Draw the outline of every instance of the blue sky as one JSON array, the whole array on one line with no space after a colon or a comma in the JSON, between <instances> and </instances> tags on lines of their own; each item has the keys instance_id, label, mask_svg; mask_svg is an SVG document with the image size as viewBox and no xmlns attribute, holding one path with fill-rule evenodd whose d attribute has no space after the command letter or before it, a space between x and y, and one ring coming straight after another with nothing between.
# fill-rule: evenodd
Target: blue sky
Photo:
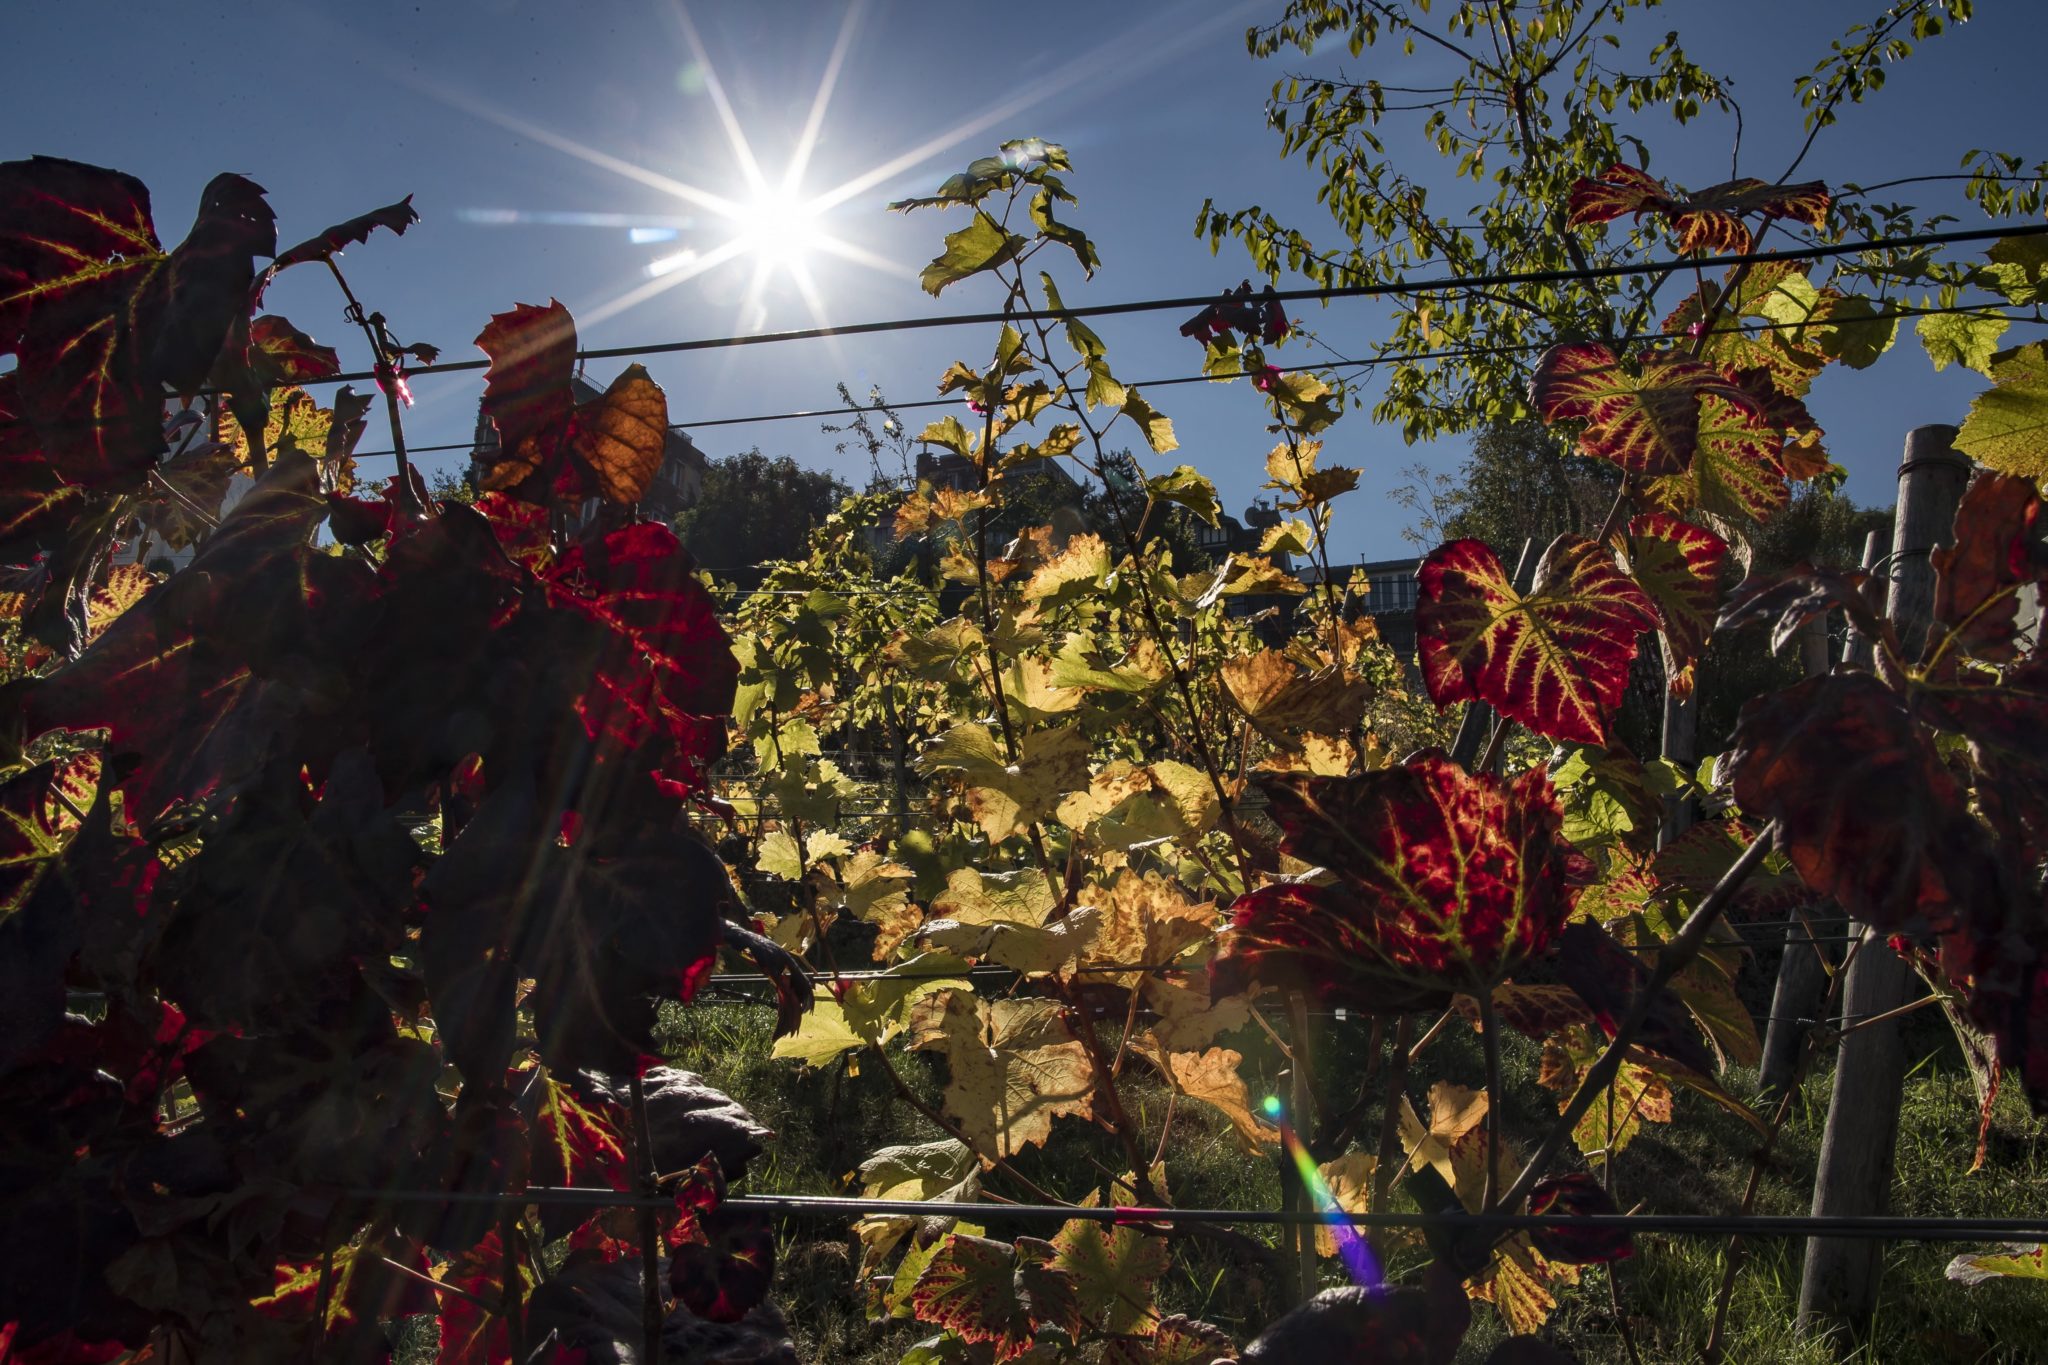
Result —
<instances>
[{"instance_id":1,"label":"blue sky","mask_svg":"<svg viewBox=\"0 0 2048 1365\"><path fill-rule=\"evenodd\" d=\"M149 5L70 0L10 15L13 60L0 92L0 158L47 153L115 166L151 185L160 234L176 242L209 175L234 169L268 188L284 242L411 192L423 221L402 240L380 235L343 258L354 287L405 338L431 341L460 358L491 312L557 297L578 314L585 345L613 346L995 307L993 292L969 282L931 300L913 278L951 224L942 214L889 215L885 202L929 187L1006 136L1039 136L1070 148L1081 205L1070 213L1099 243L1104 268L1089 285L1061 274L1068 303L1210 292L1249 273L1235 245L1215 259L1190 231L1199 204L1263 205L1315 235L1325 228L1309 171L1281 160L1261 108L1284 63L1246 56L1244 26L1276 16L1279 4L1044 2L1026 7L832 0L675 5L663 0L471 0ZM2031 70L2048 30L2048 7L2031 0L1984 0L1979 18L1900 65L1877 98L1822 136L1801 175L1865 182L1954 171L1964 149L1988 145L2043 159ZM834 405L833 383L921 400L950 360L985 356L990 338L970 331L928 331L650 358L680 423ZM1697 60L1734 75L1746 115L1744 173L1775 176L1800 140L1793 83L1846 27L1879 11L1877 0L1675 0L1632 25L1647 41L1678 28ZM810 297L779 268L757 290L750 256L652 290L649 265L691 250L700 261L733 235L702 197L745 201L749 184L726 127L740 129L764 178L779 183L830 78L801 192L848 191L816 224L883 268L813 252ZM1902 433L1921 422L1959 420L1983 381L1970 372L1937 374L1905 334L1875 369L1823 379L1812 405L1859 501L1888 501ZM1339 514L1338 558L1399 555L1407 514L1388 497L1412 463L1454 469L1465 443L1412 447L1359 411L1334 430L1328 457L1367 471ZM1267 439L1257 398L1243 383L1163 389L1151 396L1178 424L1184 460L1214 477L1233 511L1256 494ZM1102 323L1118 374L1134 380L1191 373L1200 356L1169 313ZM863 480L814 421L697 428L698 443L714 457L756 445ZM1725 178L1732 127L1711 117L1683 131L1661 121L1644 128L1659 172L1694 185ZM268 303L360 367L366 359L324 274L300 270L282 278ZM420 377L406 432L415 445L468 441L480 376ZM1304 314L1332 346L1355 353L1386 325L1375 305L1351 302ZM1393 82L1428 72L1389 53L1347 65ZM1915 188L1923 205L1952 202L1937 185ZM1334 70L1323 57L1283 69ZM389 444L375 425L364 448Z\"/></svg>"}]
</instances>

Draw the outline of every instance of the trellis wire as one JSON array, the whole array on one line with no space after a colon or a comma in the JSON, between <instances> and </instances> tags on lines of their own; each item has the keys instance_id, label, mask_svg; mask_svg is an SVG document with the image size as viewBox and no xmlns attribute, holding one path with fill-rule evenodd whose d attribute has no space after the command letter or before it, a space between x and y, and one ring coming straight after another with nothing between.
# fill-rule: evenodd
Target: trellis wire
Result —
<instances>
[{"instance_id":1,"label":"trellis wire","mask_svg":"<svg viewBox=\"0 0 2048 1365\"><path fill-rule=\"evenodd\" d=\"M829 408L805 409L736 417L692 419L670 423L669 430L680 432L725 426L963 407L966 399L952 397ZM1486 346L1463 346L1394 353L1365 358L1342 357L1319 364L1271 367L1280 374L1313 373L1423 361L1540 352L1555 343L1547 341ZM1263 372L1238 370L1129 381L1126 388L1151 389L1256 377ZM1979 305L1951 305L1897 310L1891 317L1960 315L2001 317L2013 321L2047 321L2008 314ZM1796 322L1734 322L1716 332L1755 334L1828 326L1827 322L1810 319ZM1616 345L1691 339L1686 332L1636 332L1611 339ZM445 452L476 449L473 441L407 447L408 453ZM352 459L366 459L393 456L394 450L352 451ZM334 376L305 382L339 382L349 376ZM407 371L409 376L431 371Z\"/></svg>"},{"instance_id":2,"label":"trellis wire","mask_svg":"<svg viewBox=\"0 0 2048 1365\"><path fill-rule=\"evenodd\" d=\"M2048 1218L1823 1217L1626 1214L1597 1215L1445 1212L1419 1213L1289 1210L1253 1210L887 1200L878 1198L784 1194L730 1196L720 1207L792 1216L945 1218L1030 1222L1087 1221L1120 1225L1159 1224L1277 1226L1332 1224L1394 1229L1487 1228L1507 1232L1555 1228L1714 1237L1731 1236L1802 1237L1821 1235L1890 1240L2048 1240ZM609 1189L580 1187L533 1187L508 1192L351 1189L347 1198L393 1203L617 1209L675 1207L673 1198L648 1199Z\"/></svg>"},{"instance_id":3,"label":"trellis wire","mask_svg":"<svg viewBox=\"0 0 2048 1365\"><path fill-rule=\"evenodd\" d=\"M2048 234L2048 223L1909 235L1704 257L1663 259L1577 268L1442 277L1430 280L1269 290L1252 301L1292 302L1441 293L1526 284L1563 284L1634 276L1838 257L1866 252L1955 244ZM576 351L576 360L621 358L904 331L1036 321L1063 322L1067 320L1205 308L1218 303L1242 302L1244 296L1222 292L1063 308L961 313ZM448 362L408 369L408 376L483 370L492 362L487 359ZM376 379L373 370L325 376L317 382L326 383Z\"/></svg>"}]
</instances>

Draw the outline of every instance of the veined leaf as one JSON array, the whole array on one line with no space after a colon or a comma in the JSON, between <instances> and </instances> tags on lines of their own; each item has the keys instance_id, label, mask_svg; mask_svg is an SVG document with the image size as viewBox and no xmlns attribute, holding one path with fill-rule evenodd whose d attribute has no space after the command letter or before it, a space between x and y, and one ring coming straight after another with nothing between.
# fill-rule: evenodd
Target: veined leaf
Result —
<instances>
[{"instance_id":1,"label":"veined leaf","mask_svg":"<svg viewBox=\"0 0 2048 1365\"><path fill-rule=\"evenodd\" d=\"M1073 1284L1083 1320L1095 1330L1110 1334L1148 1335L1156 1315L1152 1310L1155 1285L1169 1267L1166 1241L1124 1226L1110 1227L1094 1222L1077 1220L1066 1223L1052 1240L1057 1252L1050 1265L1067 1273Z\"/></svg>"},{"instance_id":2,"label":"veined leaf","mask_svg":"<svg viewBox=\"0 0 2048 1365\"><path fill-rule=\"evenodd\" d=\"M1336 874L1331 884L1283 883L1256 890L1237 901L1222 954L1211 969L1216 994L1232 993L1244 982L1307 986L1327 1001L1372 1012L1423 1007L1456 992L1487 991L1556 939L1570 914L1582 861L1559 836L1562 812L1546 772L1538 766L1508 783L1490 775L1472 776L1437 751L1428 751L1400 766L1346 778L1273 777L1262 779L1287 854Z\"/></svg>"},{"instance_id":3,"label":"veined leaf","mask_svg":"<svg viewBox=\"0 0 2048 1365\"><path fill-rule=\"evenodd\" d=\"M925 291L936 296L949 285L1012 261L1027 244L1025 238L1005 231L986 211L976 208L973 223L945 236L945 251L921 271L920 282Z\"/></svg>"},{"instance_id":4,"label":"veined leaf","mask_svg":"<svg viewBox=\"0 0 2048 1365\"><path fill-rule=\"evenodd\" d=\"M1093 1113L1094 1075L1085 1047L1070 1034L1057 1003L1047 999L985 1001L965 990L953 989L920 1000L911 1013L911 1047L938 1051L947 1059L949 1075L942 1106L984 1159L1014 1156L1025 1147L1044 1143L1057 1116L1087 1117Z\"/></svg>"},{"instance_id":5,"label":"veined leaf","mask_svg":"<svg viewBox=\"0 0 2048 1365\"><path fill-rule=\"evenodd\" d=\"M1998 354L1989 370L1995 385L1975 398L1955 440L1956 448L1995 470L2039 482L2048 478L2048 343L2036 342Z\"/></svg>"},{"instance_id":6,"label":"veined leaf","mask_svg":"<svg viewBox=\"0 0 2048 1365\"><path fill-rule=\"evenodd\" d=\"M1015 1246L983 1238L952 1234L941 1245L920 1276L909 1298L915 1318L950 1330L969 1343L986 1343L997 1363L1023 1355L1051 1326L1070 1338L1080 1335L1081 1323L1074 1283L1066 1270L1048 1263L1049 1255L1019 1241Z\"/></svg>"},{"instance_id":7,"label":"veined leaf","mask_svg":"<svg viewBox=\"0 0 2048 1365\"><path fill-rule=\"evenodd\" d=\"M2000 314L1936 313L1919 316L1914 329L1937 373L1953 363L1991 377L1998 342L2010 325L2010 320Z\"/></svg>"},{"instance_id":8,"label":"veined leaf","mask_svg":"<svg viewBox=\"0 0 2048 1365\"><path fill-rule=\"evenodd\" d=\"M1487 702L1537 733L1555 739L1604 744L1608 717L1624 690L1638 635L1660 624L1651 598L1619 569L1608 551L1588 538L1567 534L1551 544L1538 568L1533 592L1524 597L1490 548L1478 540L1454 540L1431 553L1421 565L1417 625L1424 678L1432 700L1441 708L1461 699Z\"/></svg>"},{"instance_id":9,"label":"veined leaf","mask_svg":"<svg viewBox=\"0 0 2048 1365\"><path fill-rule=\"evenodd\" d=\"M1719 595L1719 574L1729 546L1711 531L1662 512L1633 518L1629 524L1628 569L1638 585L1644 589L1658 609L1672 666L1668 688L1674 697L1687 697L1692 691L1694 665L1703 652L1714 625Z\"/></svg>"},{"instance_id":10,"label":"veined leaf","mask_svg":"<svg viewBox=\"0 0 2048 1365\"><path fill-rule=\"evenodd\" d=\"M1752 249L1753 239L1743 218L1753 213L1767 221L1788 217L1816 228L1824 226L1832 198L1821 181L1778 186L1752 178L1736 179L1686 194L1673 193L1660 181L1636 167L1617 162L1598 178L1580 178L1570 189L1568 227L1609 222L1627 213L1639 218L1653 213L1663 218L1677 235L1679 251L1742 253Z\"/></svg>"},{"instance_id":11,"label":"veined leaf","mask_svg":"<svg viewBox=\"0 0 2048 1365\"><path fill-rule=\"evenodd\" d=\"M1545 422L1578 421L1585 423L1577 444L1581 453L1610 461L1629 473L1651 476L1682 474L1691 464L1699 439L1702 399L1718 397L1759 427L1763 418L1752 395L1713 368L1674 351L1656 351L1643 356L1634 370L1622 364L1608 347L1595 341L1557 345L1545 354L1530 382L1531 402Z\"/></svg>"},{"instance_id":12,"label":"veined leaf","mask_svg":"<svg viewBox=\"0 0 2048 1365\"><path fill-rule=\"evenodd\" d=\"M1974 1285L1996 1278L2048 1279L2048 1247L2038 1243L2016 1243L2002 1245L1990 1250L1961 1254L1952 1259L1946 1270L1947 1278L1966 1285Z\"/></svg>"}]
</instances>

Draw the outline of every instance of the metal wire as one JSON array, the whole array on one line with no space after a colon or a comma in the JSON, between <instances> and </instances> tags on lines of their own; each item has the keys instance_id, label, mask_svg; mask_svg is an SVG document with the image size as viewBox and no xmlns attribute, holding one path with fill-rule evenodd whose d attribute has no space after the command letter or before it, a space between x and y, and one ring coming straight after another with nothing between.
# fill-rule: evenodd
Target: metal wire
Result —
<instances>
[{"instance_id":1,"label":"metal wire","mask_svg":"<svg viewBox=\"0 0 2048 1365\"><path fill-rule=\"evenodd\" d=\"M1498 273L1363 285L1310 287L1267 291L1254 301L1294 302L1451 292L1514 285L1559 284L1663 273L1838 257L1872 251L1955 244L2048 234L2048 223L1910 235L1705 257L1664 259L1581 268ZM577 351L577 360L622 358L903 331L1035 321L1055 322L1162 311L1181 311L1241 300L1243 296L1223 292L1074 307L942 315ZM407 369L407 377L486 369L491 362L487 359L444 363ZM322 383L376 379L374 370L323 376Z\"/></svg>"},{"instance_id":2,"label":"metal wire","mask_svg":"<svg viewBox=\"0 0 2048 1365\"><path fill-rule=\"evenodd\" d=\"M774 423L779 421L964 407L965 398L946 398L790 411L736 417L693 419L668 424L670 430L680 432L721 426ZM1313 365L1271 367L1280 374L1315 373L1421 361L1532 353L1548 349L1552 341L1484 346L1464 346L1395 353L1360 359L1345 357ZM1131 381L1127 388L1153 389L1253 377L1262 372L1241 370ZM1892 316L1989 315L2016 321L2035 320L1970 305L1902 309ZM1749 335L1827 325L1813 320L1794 322L1740 322L1716 330ZM1691 339L1688 332L1639 332L1615 338L1615 345ZM406 447L409 452L444 452L475 449L475 441ZM354 451L351 458L364 459L392 456L393 450Z\"/></svg>"},{"instance_id":3,"label":"metal wire","mask_svg":"<svg viewBox=\"0 0 2048 1365\"><path fill-rule=\"evenodd\" d=\"M744 1195L728 1197L720 1207L788 1216L814 1216L838 1219L872 1216L941 1217L1033 1223L1077 1220L1124 1225L1156 1224L1282 1226L1329 1224L1385 1228L1486 1228L1505 1232L1554 1228L1690 1236L1800 1237L1825 1236L1859 1239L1939 1241L1978 1240L2048 1240L2048 1218L1985 1218L1669 1215L1647 1214L1583 1215L1443 1212L1427 1213L1177 1208L886 1200L874 1198L800 1195ZM501 1192L351 1189L346 1196L373 1202L581 1208L673 1208L674 1199L638 1197L605 1188L531 1187L525 1190Z\"/></svg>"}]
</instances>

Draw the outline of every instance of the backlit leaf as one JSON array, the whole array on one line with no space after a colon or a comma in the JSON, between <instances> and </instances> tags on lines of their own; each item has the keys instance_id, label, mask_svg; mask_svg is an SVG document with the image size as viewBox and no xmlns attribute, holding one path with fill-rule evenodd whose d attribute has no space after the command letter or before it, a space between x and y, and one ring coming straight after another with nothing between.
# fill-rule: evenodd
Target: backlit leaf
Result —
<instances>
[{"instance_id":1,"label":"backlit leaf","mask_svg":"<svg viewBox=\"0 0 2048 1365\"><path fill-rule=\"evenodd\" d=\"M1130 419L1138 428L1150 449L1155 453L1164 454L1179 448L1171 420L1143 398L1135 387L1124 387L1119 407L1121 415Z\"/></svg>"},{"instance_id":2,"label":"backlit leaf","mask_svg":"<svg viewBox=\"0 0 2048 1365\"><path fill-rule=\"evenodd\" d=\"M1545 354L1531 380L1531 402L1545 422L1583 421L1577 449L1589 456L1608 460L1629 473L1651 476L1682 474L1690 465L1699 440L1702 399L1719 398L1758 426L1763 420L1753 397L1714 368L1674 351L1649 352L1633 367L1626 366L1601 342L1581 342L1557 345Z\"/></svg>"},{"instance_id":3,"label":"backlit leaf","mask_svg":"<svg viewBox=\"0 0 2048 1365\"><path fill-rule=\"evenodd\" d=\"M0 402L0 445L11 471L0 495L0 526L16 537L47 529L74 515L78 497L135 490L163 448L164 384L189 393L203 384L233 324L246 316L257 256L268 256L275 248L274 220L258 186L240 176L220 175L206 186L191 234L173 253L165 254L155 237L147 191L132 177L76 162L40 157L0 165L0 349L16 359Z\"/></svg>"},{"instance_id":4,"label":"backlit leaf","mask_svg":"<svg viewBox=\"0 0 2048 1365\"><path fill-rule=\"evenodd\" d=\"M1050 1264L1071 1277L1083 1319L1094 1330L1106 1333L1147 1335L1155 1315L1152 1310L1154 1287L1169 1267L1166 1241L1126 1227L1076 1220L1065 1223L1051 1241L1058 1252Z\"/></svg>"},{"instance_id":5,"label":"backlit leaf","mask_svg":"<svg viewBox=\"0 0 2048 1365\"><path fill-rule=\"evenodd\" d=\"M1580 859L1558 836L1563 815L1545 769L1537 767L1508 782L1489 775L1471 776L1438 751L1427 751L1403 765L1340 779L1277 775L1263 780L1286 853L1336 874L1331 884L1281 883L1243 896L1232 909L1232 927L1212 972L1218 994L1231 993L1243 982L1307 986L1327 1002L1372 1011L1414 1008L1457 991L1487 991L1556 939L1571 911Z\"/></svg>"},{"instance_id":6,"label":"backlit leaf","mask_svg":"<svg viewBox=\"0 0 2048 1365\"><path fill-rule=\"evenodd\" d=\"M1570 191L1568 227L1605 223L1629 213L1638 219L1650 213L1663 217L1676 235L1680 252L1743 253L1752 249L1753 237L1743 218L1754 213L1766 221L1787 217L1816 228L1825 224L1831 198L1821 181L1779 186L1752 178L1732 180L1690 193L1675 194L1646 172L1618 162L1597 178L1580 178Z\"/></svg>"},{"instance_id":7,"label":"backlit leaf","mask_svg":"<svg viewBox=\"0 0 2048 1365\"><path fill-rule=\"evenodd\" d=\"M1957 312L1922 315L1916 320L1915 331L1937 373L1952 363L1993 377L1993 363L1999 340L2010 325L2010 319L1995 313L1974 314Z\"/></svg>"},{"instance_id":8,"label":"backlit leaf","mask_svg":"<svg viewBox=\"0 0 2048 1365\"><path fill-rule=\"evenodd\" d=\"M1990 370L1995 386L1976 396L1955 440L1956 448L1996 471L2037 481L2048 479L2048 343L2036 342L1998 354Z\"/></svg>"},{"instance_id":9,"label":"backlit leaf","mask_svg":"<svg viewBox=\"0 0 2048 1365\"><path fill-rule=\"evenodd\" d=\"M949 285L1012 261L1027 244L1026 238L1005 231L986 211L976 208L973 223L945 236L945 251L923 268L919 280L925 291L936 296Z\"/></svg>"},{"instance_id":10,"label":"backlit leaf","mask_svg":"<svg viewBox=\"0 0 2048 1365\"><path fill-rule=\"evenodd\" d=\"M1148 479L1145 486L1147 497L1153 501L1179 504L1212 528L1218 525L1223 511L1213 484L1189 465L1179 465L1167 474Z\"/></svg>"},{"instance_id":11,"label":"backlit leaf","mask_svg":"<svg viewBox=\"0 0 2048 1365\"><path fill-rule=\"evenodd\" d=\"M668 412L665 393L637 363L623 371L600 398L577 409L575 424L575 444L594 477L599 493L614 504L629 505L643 498L662 462L668 433Z\"/></svg>"},{"instance_id":12,"label":"backlit leaf","mask_svg":"<svg viewBox=\"0 0 2048 1365\"><path fill-rule=\"evenodd\" d=\"M1966 1285L1975 1285L1996 1278L2048 1279L2048 1247L2041 1244L2016 1243L2002 1245L1990 1250L1961 1254L1953 1258L1946 1269L1947 1278Z\"/></svg>"},{"instance_id":13,"label":"backlit leaf","mask_svg":"<svg viewBox=\"0 0 2048 1365\"><path fill-rule=\"evenodd\" d=\"M249 362L261 381L268 384L298 384L326 378L341 371L339 356L333 348L321 345L281 316L265 314L252 319L249 324Z\"/></svg>"},{"instance_id":14,"label":"backlit leaf","mask_svg":"<svg viewBox=\"0 0 2048 1365\"><path fill-rule=\"evenodd\" d=\"M484 471L486 487L508 487L536 468L540 453L529 448L535 437L556 427L567 415L574 401L568 384L578 340L568 309L553 300L546 306L518 304L505 313L495 314L475 342L490 358L481 406L498 430L501 445L497 462Z\"/></svg>"},{"instance_id":15,"label":"backlit leaf","mask_svg":"<svg viewBox=\"0 0 2048 1365\"><path fill-rule=\"evenodd\" d=\"M1150 1060L1173 1091L1216 1109L1229 1123L1243 1151L1256 1154L1279 1140L1278 1129L1268 1120L1253 1111L1250 1096L1240 1070L1243 1055L1229 1048L1211 1047L1199 1051L1171 1052L1155 1033L1150 1031L1132 1044L1135 1051Z\"/></svg>"},{"instance_id":16,"label":"backlit leaf","mask_svg":"<svg viewBox=\"0 0 2048 1365\"><path fill-rule=\"evenodd\" d=\"M1928 923L1940 928L1973 902L1984 867L1980 833L1962 805L1961 794L1926 733L1913 723L1899 697L1868 674L1835 674L1807 680L1789 689L1756 698L1743 707L1729 760L1733 792L1747 814L1779 822L1779 844L1812 890L1836 899L1851 916L1884 930Z\"/></svg>"},{"instance_id":17,"label":"backlit leaf","mask_svg":"<svg viewBox=\"0 0 2048 1365\"><path fill-rule=\"evenodd\" d=\"M1673 665L1668 688L1675 697L1691 695L1693 665L1702 654L1714 626L1721 566L1727 552L1727 543L1710 531L1661 512L1633 518L1629 524L1628 564L1631 575L1656 604Z\"/></svg>"},{"instance_id":18,"label":"backlit leaf","mask_svg":"<svg viewBox=\"0 0 2048 1365\"><path fill-rule=\"evenodd\" d=\"M912 1047L939 1051L946 1059L950 1075L942 1106L984 1159L1014 1156L1027 1146L1043 1144L1055 1117L1088 1117L1093 1111L1094 1075L1085 1047L1071 1036L1057 1003L1047 999L986 1001L964 990L948 990L919 1001L912 1013Z\"/></svg>"},{"instance_id":19,"label":"backlit leaf","mask_svg":"<svg viewBox=\"0 0 2048 1365\"><path fill-rule=\"evenodd\" d=\"M1014 1246L984 1238L953 1234L944 1241L926 1266L909 1298L915 1318L950 1330L969 1343L988 1343L995 1361L1008 1361L1026 1353L1047 1324L1064 1328L1070 1336L1080 1334L1074 1287L1069 1276L1021 1243Z\"/></svg>"},{"instance_id":20,"label":"backlit leaf","mask_svg":"<svg viewBox=\"0 0 2048 1365\"><path fill-rule=\"evenodd\" d=\"M1609 552L1589 539L1567 533L1546 550L1530 594L1519 593L1493 551L1477 539L1453 541L1432 552L1421 565L1417 625L1424 678L1432 700L1441 708L1461 699L1487 702L1537 733L1554 739L1605 743L1608 713L1620 702L1639 634L1660 624L1651 598L1618 568Z\"/></svg>"},{"instance_id":21,"label":"backlit leaf","mask_svg":"<svg viewBox=\"0 0 2048 1365\"><path fill-rule=\"evenodd\" d=\"M1999 660L2013 658L2018 627L2019 588L2048 578L2048 553L2041 549L2035 533L2042 501L2032 480L1986 472L1972 481L1957 510L1952 543L1933 549L1931 560L1937 576L1933 618L1950 629L1954 646L1977 658Z\"/></svg>"}]
</instances>

